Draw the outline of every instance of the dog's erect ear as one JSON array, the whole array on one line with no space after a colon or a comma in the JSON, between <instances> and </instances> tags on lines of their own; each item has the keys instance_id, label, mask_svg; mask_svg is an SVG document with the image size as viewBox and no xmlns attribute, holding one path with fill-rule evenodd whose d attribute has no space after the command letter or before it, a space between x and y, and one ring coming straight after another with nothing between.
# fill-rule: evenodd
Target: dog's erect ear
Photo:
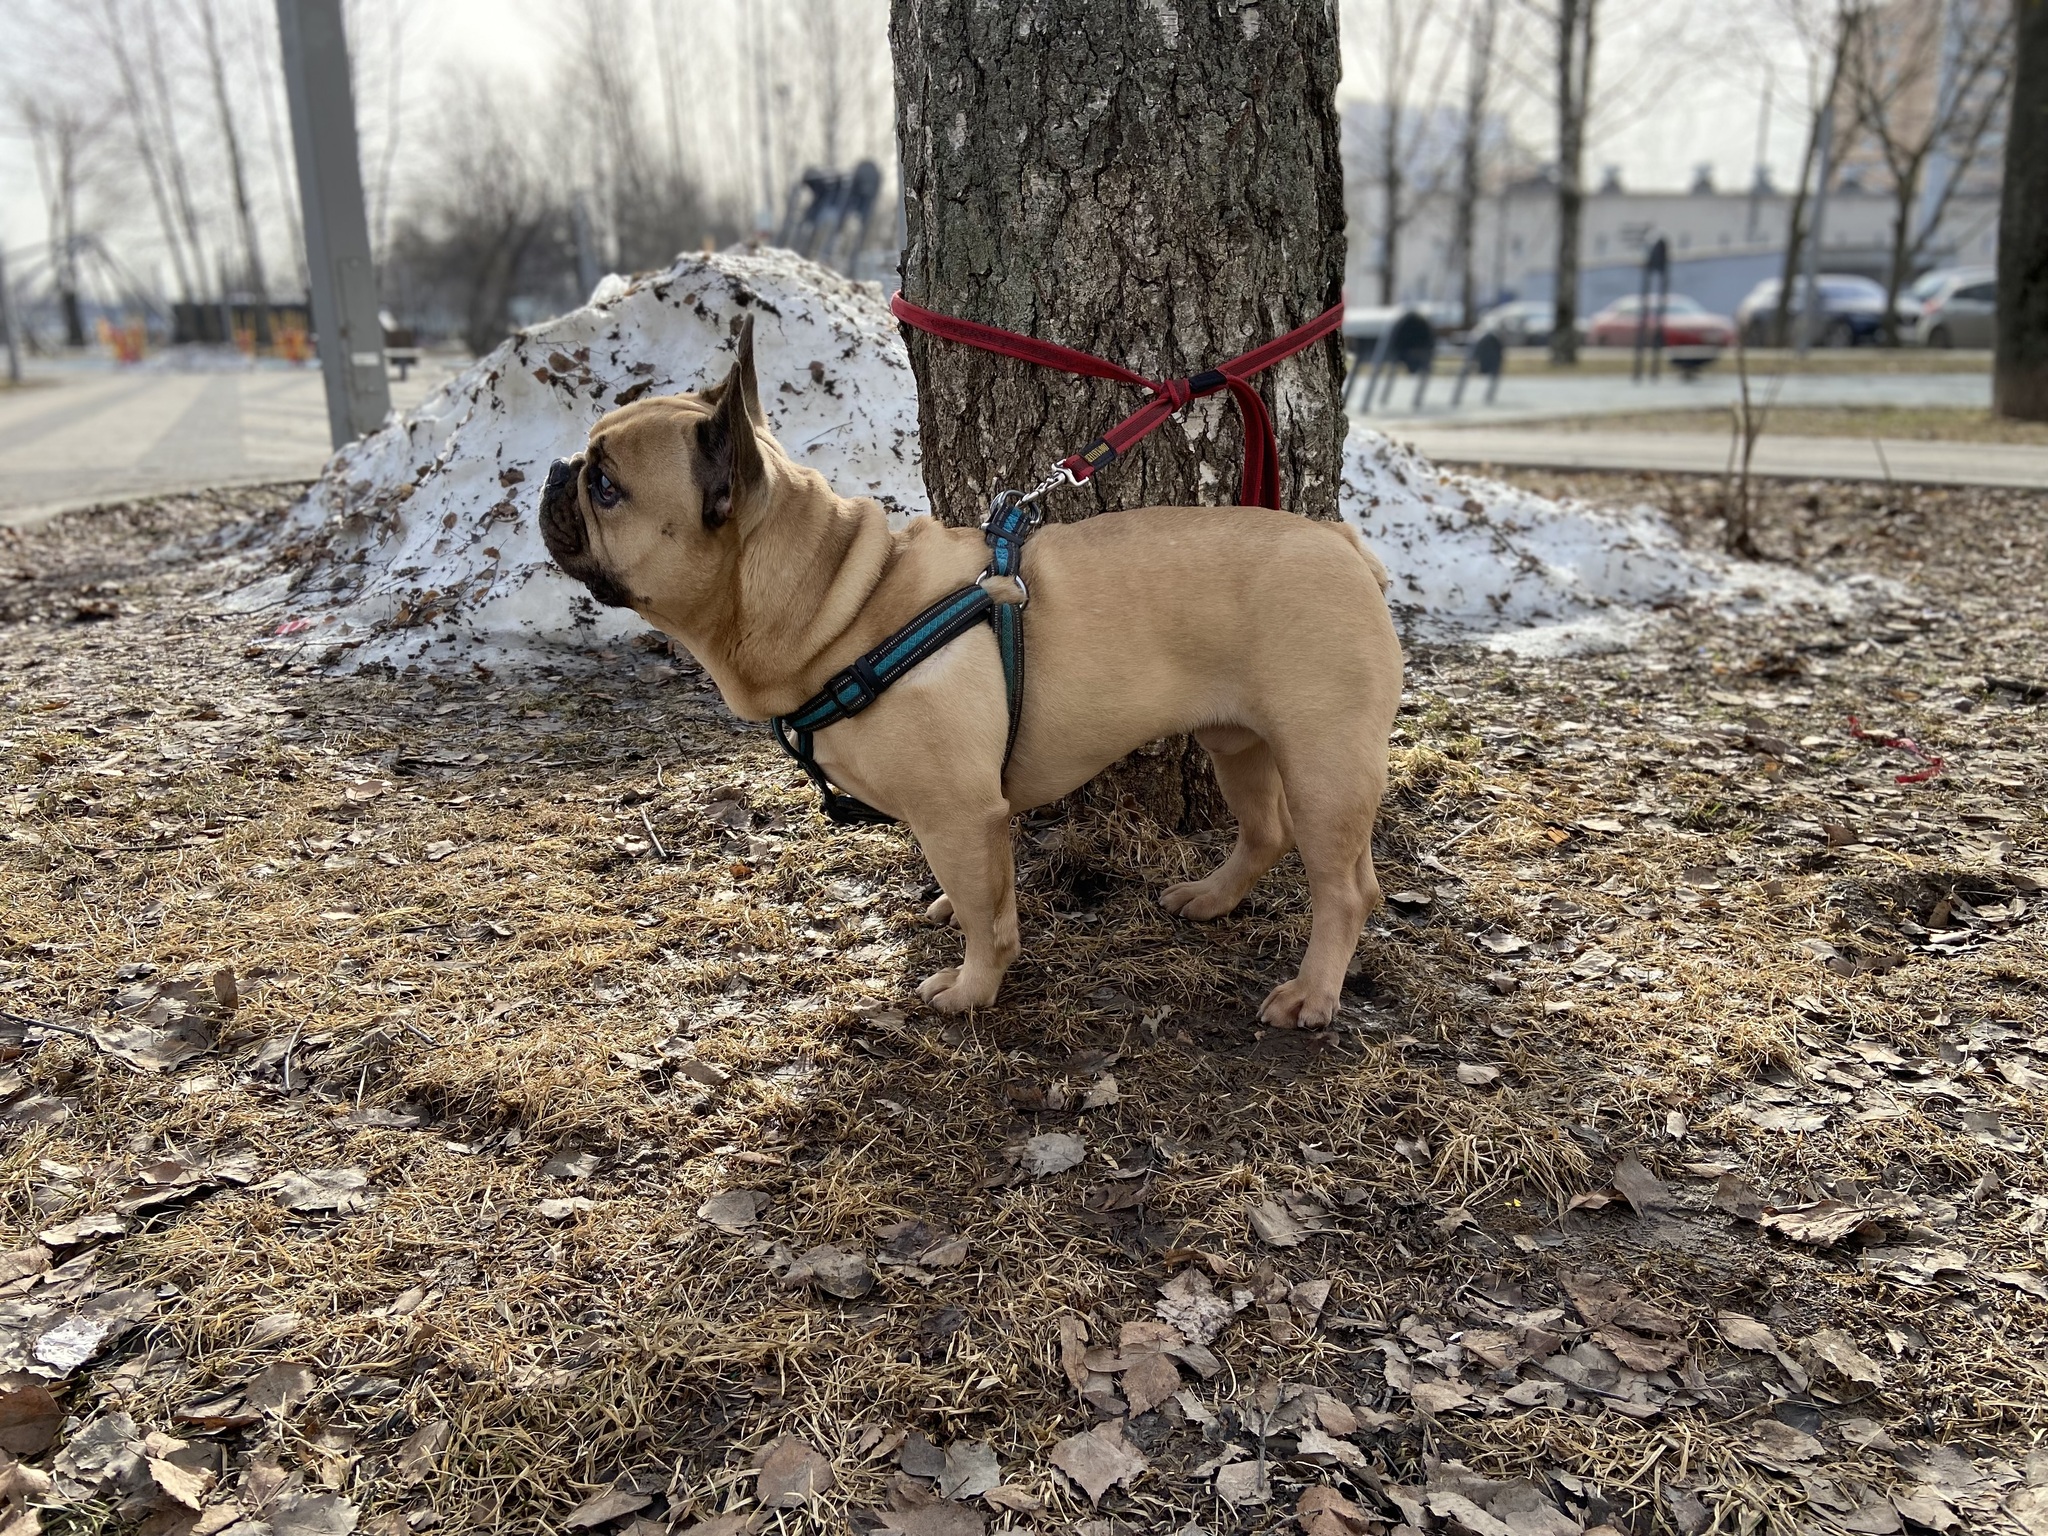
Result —
<instances>
[{"instance_id":1,"label":"dog's erect ear","mask_svg":"<svg viewBox=\"0 0 2048 1536\"><path fill-rule=\"evenodd\" d=\"M718 383L699 391L700 397L715 405L722 403L726 396L736 389L753 422L758 426L765 425L765 415L760 401L753 343L754 317L750 314L744 319L735 350L735 360L726 377Z\"/></svg>"},{"instance_id":2,"label":"dog's erect ear","mask_svg":"<svg viewBox=\"0 0 2048 1536\"><path fill-rule=\"evenodd\" d=\"M759 395L754 349L754 317L750 314L745 318L737 344L734 368L727 382L729 388L736 383L739 396L755 426L765 426L765 417Z\"/></svg>"},{"instance_id":3,"label":"dog's erect ear","mask_svg":"<svg viewBox=\"0 0 2048 1536\"><path fill-rule=\"evenodd\" d=\"M706 529L716 529L726 522L741 499L758 492L765 478L764 465L747 402L752 376L751 321L741 340L741 359L718 393L713 414L695 425L695 471L703 496L703 518Z\"/></svg>"}]
</instances>

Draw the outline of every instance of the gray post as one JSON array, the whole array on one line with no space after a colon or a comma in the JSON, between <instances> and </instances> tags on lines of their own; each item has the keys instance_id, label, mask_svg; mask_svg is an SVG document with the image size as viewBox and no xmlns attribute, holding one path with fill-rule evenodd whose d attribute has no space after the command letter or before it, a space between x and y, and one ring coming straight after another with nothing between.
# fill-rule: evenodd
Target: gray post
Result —
<instances>
[{"instance_id":1,"label":"gray post","mask_svg":"<svg viewBox=\"0 0 2048 1536\"><path fill-rule=\"evenodd\" d=\"M363 201L347 48L340 0L276 0L302 208L314 323L325 382L332 441L337 448L380 427L390 407L375 278Z\"/></svg>"},{"instance_id":2,"label":"gray post","mask_svg":"<svg viewBox=\"0 0 2048 1536\"><path fill-rule=\"evenodd\" d=\"M0 250L0 341L4 341L7 358L8 381L12 386L22 383L22 368L11 297L7 284L4 250Z\"/></svg>"}]
</instances>

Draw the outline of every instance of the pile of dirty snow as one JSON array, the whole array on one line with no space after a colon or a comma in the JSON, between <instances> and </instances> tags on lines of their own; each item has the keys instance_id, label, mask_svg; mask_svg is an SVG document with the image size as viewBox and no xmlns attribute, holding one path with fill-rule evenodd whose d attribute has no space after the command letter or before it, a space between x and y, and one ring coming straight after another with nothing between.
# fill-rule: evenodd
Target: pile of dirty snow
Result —
<instances>
[{"instance_id":1,"label":"pile of dirty snow","mask_svg":"<svg viewBox=\"0 0 2048 1536\"><path fill-rule=\"evenodd\" d=\"M272 640L333 653L329 660L445 670L615 641L647 630L630 610L602 608L551 562L538 532L538 497L550 462L579 452L598 417L640 397L701 388L725 377L742 321L753 315L758 369L771 430L795 460L817 469L843 494L871 496L902 518L923 502L914 385L895 321L874 286L851 283L786 251L686 256L666 271L633 280L608 276L585 307L515 336L375 433L339 451L278 533L295 569L256 595Z\"/></svg>"},{"instance_id":2,"label":"pile of dirty snow","mask_svg":"<svg viewBox=\"0 0 2048 1536\"><path fill-rule=\"evenodd\" d=\"M550 562L537 531L537 496L549 462L578 451L597 417L642 395L698 388L725 376L736 331L751 313L769 426L796 460L818 469L841 494L875 496L898 522L923 513L914 385L899 332L876 285L851 283L786 251L685 256L661 274L606 279L586 307L516 336L377 433L339 452L278 535L290 573L227 596L227 611L262 614L270 643L308 649L327 663L380 663L434 670L568 656L645 631L630 611L601 608ZM1340 508L1389 566L1396 617L1411 638L1482 637L1521 649L1590 649L1622 644L1653 610L1683 600L1756 599L1773 579L1682 546L1669 524L1647 507L1625 514L1540 498L1499 483L1444 473L1375 432L1353 425L1347 447ZM1822 601L1826 594L1802 579L1778 577L1768 598Z\"/></svg>"}]
</instances>

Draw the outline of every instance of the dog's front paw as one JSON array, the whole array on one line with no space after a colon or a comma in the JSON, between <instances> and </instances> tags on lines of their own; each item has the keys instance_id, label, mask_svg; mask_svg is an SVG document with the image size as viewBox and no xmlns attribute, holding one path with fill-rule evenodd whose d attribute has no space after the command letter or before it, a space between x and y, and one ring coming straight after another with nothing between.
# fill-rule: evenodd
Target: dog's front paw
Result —
<instances>
[{"instance_id":1,"label":"dog's front paw","mask_svg":"<svg viewBox=\"0 0 2048 1536\"><path fill-rule=\"evenodd\" d=\"M1299 976L1272 989L1263 1003L1259 1015L1260 1022L1277 1028L1321 1029L1332 1023L1338 1010L1339 998L1335 988L1325 992L1316 991Z\"/></svg>"},{"instance_id":2,"label":"dog's front paw","mask_svg":"<svg viewBox=\"0 0 2048 1536\"><path fill-rule=\"evenodd\" d=\"M967 977L964 968L955 967L943 970L925 979L918 988L918 996L940 1012L957 1013L988 1005L994 1001L999 982L977 982Z\"/></svg>"},{"instance_id":3,"label":"dog's front paw","mask_svg":"<svg viewBox=\"0 0 2048 1536\"><path fill-rule=\"evenodd\" d=\"M1228 914L1238 902L1225 891L1216 887L1213 876L1204 880L1180 883L1167 888L1159 898L1162 907L1169 912L1194 921L1210 921Z\"/></svg>"}]
</instances>

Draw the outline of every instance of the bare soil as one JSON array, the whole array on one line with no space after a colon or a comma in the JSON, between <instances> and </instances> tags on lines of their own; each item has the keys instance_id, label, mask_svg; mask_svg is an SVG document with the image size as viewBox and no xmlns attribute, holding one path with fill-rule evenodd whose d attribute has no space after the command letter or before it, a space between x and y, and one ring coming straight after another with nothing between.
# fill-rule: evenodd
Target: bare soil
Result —
<instances>
[{"instance_id":1,"label":"bare soil","mask_svg":"<svg viewBox=\"0 0 2048 1536\"><path fill-rule=\"evenodd\" d=\"M254 534L286 504L282 490L144 502L0 540L0 1506L60 1531L1081 1531L1795 1532L2048 1529L2047 827L2048 556L2041 499L2002 492L1773 484L1762 490L1765 548L1865 594L1857 619L1682 612L1630 651L1564 660L1415 645L1378 849L1389 906L1370 923L1340 1026L1318 1036L1261 1031L1255 1003L1300 957L1309 913L1292 861L1215 926L1169 919L1156 893L1223 851L1100 809L1019 827L1025 952L996 1008L959 1020L920 1011L913 988L956 944L924 919L930 877L903 833L826 824L792 765L660 642L569 666L451 678L329 675L219 594L268 573ZM1693 536L1716 537L1712 482L1527 473L1535 489L1665 505Z\"/></svg>"}]
</instances>

